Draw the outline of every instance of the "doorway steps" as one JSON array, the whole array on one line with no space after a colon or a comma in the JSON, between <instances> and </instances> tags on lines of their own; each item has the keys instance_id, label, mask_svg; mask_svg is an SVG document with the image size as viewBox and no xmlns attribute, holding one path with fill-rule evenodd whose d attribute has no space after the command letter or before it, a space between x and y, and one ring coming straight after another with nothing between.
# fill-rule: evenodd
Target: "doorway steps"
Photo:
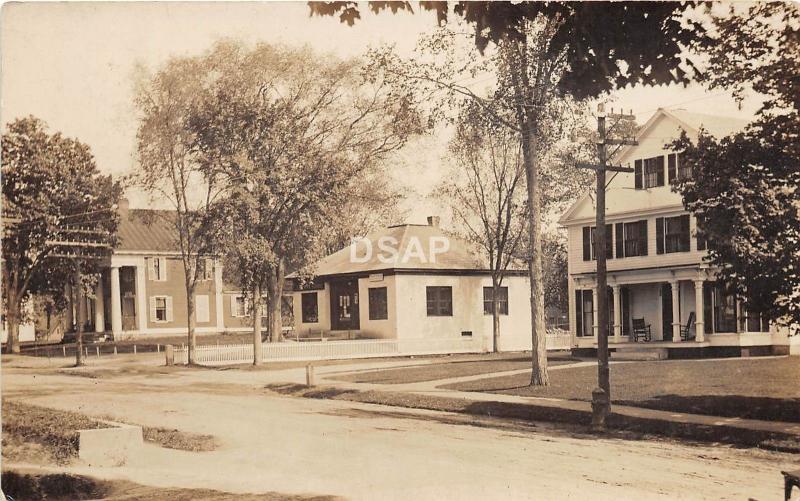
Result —
<instances>
[{"instance_id":1,"label":"doorway steps","mask_svg":"<svg viewBox=\"0 0 800 501\"><path fill-rule=\"evenodd\" d=\"M643 361L664 360L668 358L668 348L640 346L632 346L630 347L618 347L610 354L612 360L619 361Z\"/></svg>"}]
</instances>

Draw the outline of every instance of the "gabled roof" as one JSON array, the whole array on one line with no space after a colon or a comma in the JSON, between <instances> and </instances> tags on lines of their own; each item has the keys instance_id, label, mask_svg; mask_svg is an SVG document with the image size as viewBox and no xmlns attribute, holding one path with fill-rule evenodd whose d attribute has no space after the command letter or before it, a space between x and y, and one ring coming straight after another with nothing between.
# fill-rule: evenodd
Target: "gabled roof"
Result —
<instances>
[{"instance_id":1,"label":"gabled roof","mask_svg":"<svg viewBox=\"0 0 800 501\"><path fill-rule=\"evenodd\" d=\"M405 224L382 229L365 236L365 242L358 242L352 252L351 245L322 259L312 266L310 271L317 276L362 273L377 271L404 270L451 270L458 271L463 270L484 271L488 270L487 261L478 247L457 237L447 234L439 226L429 225ZM431 255L431 245L439 249L446 247L445 251ZM396 254L383 249L397 249ZM355 253L356 260L352 259L351 252ZM370 256L367 251L370 247L372 251Z\"/></svg>"},{"instance_id":2,"label":"gabled roof","mask_svg":"<svg viewBox=\"0 0 800 501\"><path fill-rule=\"evenodd\" d=\"M114 252L170 252L179 253L180 251L175 233L175 228L172 222L176 212L167 210L135 209L121 210L118 230L119 244Z\"/></svg>"},{"instance_id":3,"label":"gabled roof","mask_svg":"<svg viewBox=\"0 0 800 501\"><path fill-rule=\"evenodd\" d=\"M694 113L683 110L667 110L660 107L641 127L637 135L637 139L645 138L660 118L665 117L677 123L678 128L685 130L688 134L697 136L701 128L717 138L723 137L742 130L746 127L749 121L740 118ZM587 191L560 217L558 222L563 225L570 221L583 205L590 202L591 192ZM638 197L643 199L642 203L651 204L658 202L650 193L626 193L627 202L631 202L631 197ZM612 162L626 158L629 152L635 150L637 146L627 146L618 152ZM607 178L606 187L610 185L618 173L614 173ZM613 207L607 206L608 211L614 213ZM676 129L675 138L679 135ZM607 194L607 204L609 199Z\"/></svg>"}]
</instances>

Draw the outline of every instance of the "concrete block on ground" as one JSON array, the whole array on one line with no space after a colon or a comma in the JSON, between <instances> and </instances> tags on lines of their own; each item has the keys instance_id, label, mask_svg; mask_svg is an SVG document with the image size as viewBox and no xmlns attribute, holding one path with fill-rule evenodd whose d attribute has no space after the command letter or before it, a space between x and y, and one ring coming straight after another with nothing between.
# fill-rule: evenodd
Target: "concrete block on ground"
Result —
<instances>
[{"instance_id":1,"label":"concrete block on ground","mask_svg":"<svg viewBox=\"0 0 800 501\"><path fill-rule=\"evenodd\" d=\"M143 448L143 435L141 427L116 423L107 423L113 427L79 431L79 458L92 466L123 466Z\"/></svg>"}]
</instances>

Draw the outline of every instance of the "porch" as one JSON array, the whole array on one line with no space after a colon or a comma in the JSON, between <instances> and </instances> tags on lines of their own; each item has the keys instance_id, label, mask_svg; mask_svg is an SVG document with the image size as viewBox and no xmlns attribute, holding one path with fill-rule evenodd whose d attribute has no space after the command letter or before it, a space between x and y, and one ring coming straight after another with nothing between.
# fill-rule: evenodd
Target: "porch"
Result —
<instances>
[{"instance_id":1,"label":"porch","mask_svg":"<svg viewBox=\"0 0 800 501\"><path fill-rule=\"evenodd\" d=\"M704 269L635 270L610 274L608 288L609 348L613 351L647 347L652 349L683 350L719 351L717 347L745 347L747 352L759 352L758 348L780 344L779 333L771 332L770 324L757 315L747 312L738 298L725 292ZM573 317L575 321L573 348L597 349L597 291L593 276L573 278L574 298Z\"/></svg>"}]
</instances>

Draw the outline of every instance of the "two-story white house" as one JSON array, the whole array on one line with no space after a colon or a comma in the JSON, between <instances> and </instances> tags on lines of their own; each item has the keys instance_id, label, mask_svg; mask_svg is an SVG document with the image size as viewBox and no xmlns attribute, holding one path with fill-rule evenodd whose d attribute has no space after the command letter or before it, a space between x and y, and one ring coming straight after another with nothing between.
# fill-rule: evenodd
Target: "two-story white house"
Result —
<instances>
[{"instance_id":1,"label":"two-story white house","mask_svg":"<svg viewBox=\"0 0 800 501\"><path fill-rule=\"evenodd\" d=\"M614 160L615 164L632 167L633 173L615 173L608 178L606 199L608 286L609 322L609 346L612 351L631 348L643 326L649 330L649 339L638 337L638 346L652 348L670 357L743 356L767 354L800 353L800 340L744 309L737 298L727 294L715 283L715 271L703 259L707 252L705 242L696 237L696 218L684 209L680 195L671 188L675 180L692 173L680 163L680 155L669 150L669 144L684 131L691 137L697 137L701 127L719 138L744 128L746 120L659 109L642 127L637 138L638 144L622 150ZM587 192L558 221L568 229L569 249L568 261L570 304L569 309L573 350L589 354L597 351L597 319L596 260L593 242L595 218L595 196Z\"/></svg>"}]
</instances>

